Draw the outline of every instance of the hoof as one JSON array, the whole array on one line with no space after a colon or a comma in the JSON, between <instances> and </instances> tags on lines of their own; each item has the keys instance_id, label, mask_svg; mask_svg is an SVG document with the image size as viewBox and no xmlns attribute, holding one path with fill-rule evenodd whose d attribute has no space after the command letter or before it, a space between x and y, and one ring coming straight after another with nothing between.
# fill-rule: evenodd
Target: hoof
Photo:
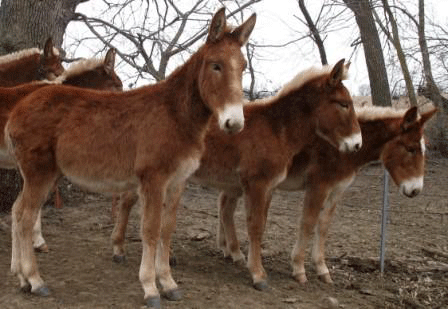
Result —
<instances>
[{"instance_id":1,"label":"hoof","mask_svg":"<svg viewBox=\"0 0 448 309\"><path fill-rule=\"evenodd\" d=\"M307 279L306 274L302 273L304 274L299 274L293 275L294 280L298 282L299 284L304 285L306 284L308 280Z\"/></svg>"},{"instance_id":2,"label":"hoof","mask_svg":"<svg viewBox=\"0 0 448 309\"><path fill-rule=\"evenodd\" d=\"M253 286L256 290L261 291L266 291L269 287L268 283L266 282L268 281L263 281L255 283L254 282Z\"/></svg>"},{"instance_id":3,"label":"hoof","mask_svg":"<svg viewBox=\"0 0 448 309\"><path fill-rule=\"evenodd\" d=\"M233 262L233 264L237 266L238 267L246 267L246 262L244 257L242 258L234 259Z\"/></svg>"},{"instance_id":4,"label":"hoof","mask_svg":"<svg viewBox=\"0 0 448 309\"><path fill-rule=\"evenodd\" d=\"M169 261L169 265L174 268L174 266L175 268L177 264L177 260L176 256L170 256Z\"/></svg>"},{"instance_id":5,"label":"hoof","mask_svg":"<svg viewBox=\"0 0 448 309\"><path fill-rule=\"evenodd\" d=\"M323 282L327 284L333 284L333 280L331 278L329 273L324 273L326 274L322 274L317 277Z\"/></svg>"},{"instance_id":6,"label":"hoof","mask_svg":"<svg viewBox=\"0 0 448 309\"><path fill-rule=\"evenodd\" d=\"M29 284L27 284L25 285L21 287L20 287L19 291L22 293L28 294L31 293L31 285Z\"/></svg>"},{"instance_id":7,"label":"hoof","mask_svg":"<svg viewBox=\"0 0 448 309\"><path fill-rule=\"evenodd\" d=\"M148 308L152 308L159 309L161 308L161 304L160 297L158 296L154 296L156 297L151 297L146 299L145 302L145 307Z\"/></svg>"},{"instance_id":8,"label":"hoof","mask_svg":"<svg viewBox=\"0 0 448 309\"><path fill-rule=\"evenodd\" d=\"M47 286L43 286L33 291L32 289L31 292L31 293L37 296L46 297L50 295L50 291Z\"/></svg>"},{"instance_id":9,"label":"hoof","mask_svg":"<svg viewBox=\"0 0 448 309\"><path fill-rule=\"evenodd\" d=\"M34 251L40 253L47 253L49 252L49 248L47 244L43 244L43 245L34 248Z\"/></svg>"},{"instance_id":10,"label":"hoof","mask_svg":"<svg viewBox=\"0 0 448 309\"><path fill-rule=\"evenodd\" d=\"M177 301L182 299L183 295L182 290L178 288L171 290L163 293L162 296L168 300L171 301Z\"/></svg>"},{"instance_id":11,"label":"hoof","mask_svg":"<svg viewBox=\"0 0 448 309\"><path fill-rule=\"evenodd\" d=\"M113 257L113 261L118 264L122 264L126 263L127 260L125 255L119 256L121 255L114 255Z\"/></svg>"}]
</instances>

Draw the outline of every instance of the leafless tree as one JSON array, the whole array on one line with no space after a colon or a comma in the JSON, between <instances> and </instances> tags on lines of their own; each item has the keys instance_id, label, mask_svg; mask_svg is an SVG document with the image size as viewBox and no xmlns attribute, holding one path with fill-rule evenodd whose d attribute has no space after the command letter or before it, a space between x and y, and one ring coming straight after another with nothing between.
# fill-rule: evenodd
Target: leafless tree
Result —
<instances>
[{"instance_id":1,"label":"leafless tree","mask_svg":"<svg viewBox=\"0 0 448 309\"><path fill-rule=\"evenodd\" d=\"M322 39L320 33L307 8L304 0L298 0L298 3L301 11L305 19L307 25L310 31L310 35L313 39L318 48L321 60L322 65L324 65L328 64L326 52L323 40Z\"/></svg>"},{"instance_id":2,"label":"leafless tree","mask_svg":"<svg viewBox=\"0 0 448 309\"><path fill-rule=\"evenodd\" d=\"M441 108L448 114L448 100L442 96L435 82L433 77L430 59L430 55L427 44L425 32L425 21L424 0L419 0L419 21L417 25L418 27L419 46L420 46L422 56L423 68L426 84L426 91L422 92L433 101L435 105Z\"/></svg>"},{"instance_id":3,"label":"leafless tree","mask_svg":"<svg viewBox=\"0 0 448 309\"><path fill-rule=\"evenodd\" d=\"M81 39L76 43L87 45L99 40L104 48L115 47L120 58L130 67L128 79L132 80L131 86L136 84L142 78L159 81L165 78L169 69L174 67L179 61L185 59L207 33L207 23L216 9L210 1L198 0L189 4L181 4L177 1L163 0L148 1L144 0L129 0L124 2L119 0L103 1L103 9L100 18L77 13L77 20L85 24L91 32L93 36ZM232 17L239 21L240 13L246 10L255 3L262 0L247 0L243 2L236 1L223 1L227 8L227 17Z\"/></svg>"},{"instance_id":4,"label":"leafless tree","mask_svg":"<svg viewBox=\"0 0 448 309\"><path fill-rule=\"evenodd\" d=\"M401 68L403 76L406 86L407 92L410 102L411 106L417 106L417 100L413 83L411 75L408 66L405 53L402 46L400 39L399 31L396 18L387 0L381 0L383 9L387 20L383 23L376 11L377 10L371 9L374 15L377 23L387 38L393 45L395 49ZM390 25L390 31L388 25Z\"/></svg>"},{"instance_id":5,"label":"leafless tree","mask_svg":"<svg viewBox=\"0 0 448 309\"><path fill-rule=\"evenodd\" d=\"M324 65L328 64L327 54L325 46L325 40L334 32L336 32L342 29L346 29L351 26L352 15L347 11L349 11L345 5L340 5L338 1L332 0L324 0L320 2L318 13L313 17L308 8L308 5L305 0L297 0L301 12L303 16L303 18L297 15L294 15L302 24L306 26L309 31L306 36L312 39L312 40L318 49L321 62Z\"/></svg>"}]
</instances>

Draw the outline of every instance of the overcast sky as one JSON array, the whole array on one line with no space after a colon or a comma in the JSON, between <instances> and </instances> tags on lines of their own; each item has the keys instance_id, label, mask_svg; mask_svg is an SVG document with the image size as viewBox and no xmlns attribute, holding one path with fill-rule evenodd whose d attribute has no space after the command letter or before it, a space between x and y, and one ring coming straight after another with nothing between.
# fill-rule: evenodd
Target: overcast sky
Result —
<instances>
[{"instance_id":1,"label":"overcast sky","mask_svg":"<svg viewBox=\"0 0 448 309\"><path fill-rule=\"evenodd\" d=\"M310 42L310 38L281 48L264 48L259 51L260 55L255 68L260 72L257 76L257 89L273 90L278 88L302 70L313 65L320 65L320 58L317 50ZM250 38L259 45L270 45L281 44L299 37L305 33L306 28L295 16L302 16L296 0L264 0L252 6L251 10L257 13L257 24ZM353 24L341 30L336 29L327 35L325 43L329 64L335 63L342 58L350 58L353 52L353 47L349 46L358 35L358 30L352 16L346 24ZM368 83L364 55L362 49L351 58L350 80L344 82L352 92L357 92L360 85ZM433 17L435 21L445 25L448 25L448 0L426 0L426 14ZM97 5L103 1L89 1L78 6L78 11L90 16L94 16L99 9ZM64 45L70 45L70 37L83 36L83 26L79 23L70 23ZM306 1L310 14L315 18L322 3L320 0ZM76 50L75 56L89 57L89 51L81 48ZM408 10L416 12L417 0L410 0ZM209 1L216 4L216 8L221 6L218 1ZM246 76L244 81L247 85L250 81ZM117 71L123 70L124 66L119 66ZM250 12L245 12L248 17ZM142 80L142 84L147 83Z\"/></svg>"}]
</instances>

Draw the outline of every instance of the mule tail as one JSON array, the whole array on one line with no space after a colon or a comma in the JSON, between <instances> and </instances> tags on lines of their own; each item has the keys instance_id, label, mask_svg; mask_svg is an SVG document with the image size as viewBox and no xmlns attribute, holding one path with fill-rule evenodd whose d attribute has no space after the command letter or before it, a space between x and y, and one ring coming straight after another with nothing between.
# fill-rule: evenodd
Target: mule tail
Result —
<instances>
[{"instance_id":1,"label":"mule tail","mask_svg":"<svg viewBox=\"0 0 448 309\"><path fill-rule=\"evenodd\" d=\"M9 130L9 126L10 122L8 121L4 129L4 137L7 153L16 164L15 153L16 145L15 141L11 135Z\"/></svg>"}]
</instances>

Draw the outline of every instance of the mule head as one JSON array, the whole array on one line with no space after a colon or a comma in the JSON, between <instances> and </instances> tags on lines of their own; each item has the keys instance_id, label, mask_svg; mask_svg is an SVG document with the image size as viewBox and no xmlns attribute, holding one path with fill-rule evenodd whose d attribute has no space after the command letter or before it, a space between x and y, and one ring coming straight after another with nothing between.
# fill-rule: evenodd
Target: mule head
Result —
<instances>
[{"instance_id":1,"label":"mule head","mask_svg":"<svg viewBox=\"0 0 448 309\"><path fill-rule=\"evenodd\" d=\"M46 79L50 81L54 80L64 72L64 68L61 63L61 57L59 51L54 47L53 43L52 38L48 38L45 44L43 52L40 59L40 63L38 71L39 76L38 80L42 80Z\"/></svg>"},{"instance_id":2,"label":"mule head","mask_svg":"<svg viewBox=\"0 0 448 309\"><path fill-rule=\"evenodd\" d=\"M102 64L97 68L98 72L95 73L98 75L95 89L98 89L114 91L123 91L123 85L121 80L118 76L115 71L115 63L116 51L114 48L110 48L107 53Z\"/></svg>"},{"instance_id":3,"label":"mule head","mask_svg":"<svg viewBox=\"0 0 448 309\"><path fill-rule=\"evenodd\" d=\"M242 74L246 66L246 61L242 53L241 48L248 40L256 21L256 15L254 14L240 26L234 29L230 29L226 24L225 9L221 8L213 17L209 29L206 44L201 48L202 62L199 74L199 91L202 99L218 119L219 127L227 133L235 133L241 131L244 125L243 102Z\"/></svg>"},{"instance_id":4,"label":"mule head","mask_svg":"<svg viewBox=\"0 0 448 309\"><path fill-rule=\"evenodd\" d=\"M121 80L117 75L114 69L115 63L115 59L116 51L112 47L107 53L104 60L93 59L83 59L73 64L59 77L53 82L80 87L111 91L123 91L123 85Z\"/></svg>"},{"instance_id":5,"label":"mule head","mask_svg":"<svg viewBox=\"0 0 448 309\"><path fill-rule=\"evenodd\" d=\"M425 122L432 117L437 110L434 109L419 115L416 107L411 107L404 115L401 121L398 135L387 143L383 149L381 159L395 183L399 188L400 193L408 197L413 197L419 194L423 188L424 167L425 155L425 142L423 132Z\"/></svg>"},{"instance_id":6,"label":"mule head","mask_svg":"<svg viewBox=\"0 0 448 309\"><path fill-rule=\"evenodd\" d=\"M312 92L318 95L311 99L317 106L314 115L317 123L316 134L325 140L342 152L351 152L358 151L362 145L362 140L360 127L355 113L352 98L348 91L342 82L346 77L348 68L350 63L344 64L344 58L334 66L329 74L320 79L318 79L313 83L314 87L320 88Z\"/></svg>"}]
</instances>

